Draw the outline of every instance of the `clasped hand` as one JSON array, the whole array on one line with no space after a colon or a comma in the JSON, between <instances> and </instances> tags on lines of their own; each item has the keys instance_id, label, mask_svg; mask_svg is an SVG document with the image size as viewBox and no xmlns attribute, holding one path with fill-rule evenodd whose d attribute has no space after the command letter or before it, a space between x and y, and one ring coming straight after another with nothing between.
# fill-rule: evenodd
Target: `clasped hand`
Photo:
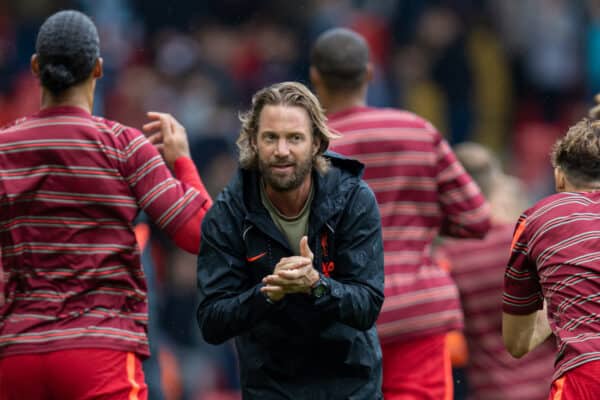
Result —
<instances>
[{"instance_id":1,"label":"clasped hand","mask_svg":"<svg viewBox=\"0 0 600 400\"><path fill-rule=\"evenodd\" d=\"M263 278L263 283L266 285L261 288L261 292L268 296L273 301L280 301L286 294L297 293L310 293L310 289L319 280L319 275L313 266L313 262L314 256L308 245L307 237L304 235L300 241L300 256L283 257L277 264L272 274Z\"/></svg>"}]
</instances>

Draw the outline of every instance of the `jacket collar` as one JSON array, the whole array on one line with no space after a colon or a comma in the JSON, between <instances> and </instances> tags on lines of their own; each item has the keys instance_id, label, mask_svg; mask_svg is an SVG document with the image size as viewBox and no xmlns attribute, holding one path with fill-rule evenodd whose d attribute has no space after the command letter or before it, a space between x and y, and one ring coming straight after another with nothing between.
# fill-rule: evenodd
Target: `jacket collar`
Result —
<instances>
[{"instance_id":1,"label":"jacket collar","mask_svg":"<svg viewBox=\"0 0 600 400\"><path fill-rule=\"evenodd\" d=\"M347 158L333 152L328 152L324 155L331 161L331 167L326 174L322 175L313 170L314 197L311 205L309 229L309 235L321 230L325 224L343 208L349 192L357 183L364 170L364 165L355 160ZM248 212L246 218L262 230L276 238L280 237L284 244L285 240L272 221L267 211L262 204L260 197L260 175L255 171L240 169L238 175L244 205Z\"/></svg>"}]
</instances>

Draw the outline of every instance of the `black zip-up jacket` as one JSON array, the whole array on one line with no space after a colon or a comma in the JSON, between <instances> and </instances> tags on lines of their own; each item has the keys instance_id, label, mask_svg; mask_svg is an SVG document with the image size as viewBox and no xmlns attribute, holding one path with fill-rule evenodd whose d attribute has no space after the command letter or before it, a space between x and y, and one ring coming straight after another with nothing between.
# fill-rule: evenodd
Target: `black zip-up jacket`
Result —
<instances>
[{"instance_id":1,"label":"black zip-up jacket","mask_svg":"<svg viewBox=\"0 0 600 400\"><path fill-rule=\"evenodd\" d=\"M313 172L315 191L310 213L308 234L309 246L314 254L314 266L329 285L330 293L316 300L308 294L286 295L283 300L270 304L260 291L262 278L272 273L279 259L293 255L286 239L275 225L260 199L258 173L241 169L217 199L202 223L202 241L198 262L198 282L200 301L197 317L203 336L208 343L218 344L235 337L239 359L243 399L315 399L381 399L381 350L374 325L383 302L383 250L380 217L375 197L361 177L364 165L333 153L327 153L332 165L328 173L322 176Z\"/></svg>"}]
</instances>

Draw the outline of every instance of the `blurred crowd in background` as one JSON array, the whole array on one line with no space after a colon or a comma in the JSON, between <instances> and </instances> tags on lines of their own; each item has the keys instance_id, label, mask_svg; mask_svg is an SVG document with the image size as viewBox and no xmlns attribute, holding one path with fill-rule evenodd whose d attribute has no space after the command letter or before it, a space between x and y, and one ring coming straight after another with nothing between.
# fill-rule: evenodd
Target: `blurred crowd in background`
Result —
<instances>
[{"instance_id":1,"label":"blurred crowd in background","mask_svg":"<svg viewBox=\"0 0 600 400\"><path fill-rule=\"evenodd\" d=\"M552 143L566 128L585 114L594 93L600 92L600 0L302 0L294 1L258 0L183 1L179 0L5 0L0 3L0 125L15 118L35 112L39 106L39 86L28 69L38 27L49 14L60 9L75 8L91 16L99 28L105 75L99 82L94 113L141 129L147 110L171 112L187 128L194 160L209 191L215 197L228 181L237 165L234 143L239 129L237 114L248 107L252 93L265 85L284 80L308 81L309 47L319 33L334 26L347 26L364 35L370 45L377 72L368 94L370 105L406 108L431 120L453 145L470 140L489 146L503 161L507 172L524 180L531 202L554 191L548 154ZM195 256L180 251L160 237L152 237L152 255L155 266L157 315L152 315L159 332L151 339L159 344L163 383L167 399L209 399L209 393L235 391L238 384L232 345L215 347L203 344L194 318L196 306Z\"/></svg>"}]
</instances>

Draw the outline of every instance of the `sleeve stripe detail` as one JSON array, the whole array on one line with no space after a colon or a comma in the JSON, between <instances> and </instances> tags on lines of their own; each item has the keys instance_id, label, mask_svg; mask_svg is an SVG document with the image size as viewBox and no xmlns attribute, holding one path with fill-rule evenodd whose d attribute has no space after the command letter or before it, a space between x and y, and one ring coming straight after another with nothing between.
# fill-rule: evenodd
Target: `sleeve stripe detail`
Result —
<instances>
[{"instance_id":1,"label":"sleeve stripe detail","mask_svg":"<svg viewBox=\"0 0 600 400\"><path fill-rule=\"evenodd\" d=\"M157 185L153 188L145 195L140 199L139 203L141 208L145 209L147 207L157 198L168 190L178 185L174 179L167 179Z\"/></svg>"},{"instance_id":2,"label":"sleeve stripe detail","mask_svg":"<svg viewBox=\"0 0 600 400\"><path fill-rule=\"evenodd\" d=\"M194 189L190 188L185 194L185 195L176 202L157 220L157 224L162 228L172 221L180 211L196 197L199 193Z\"/></svg>"},{"instance_id":3,"label":"sleeve stripe detail","mask_svg":"<svg viewBox=\"0 0 600 400\"><path fill-rule=\"evenodd\" d=\"M162 157L158 155L149 160L136 171L131 175L126 178L127 182L131 185L134 186L145 176L151 171L155 168L162 164Z\"/></svg>"}]
</instances>

